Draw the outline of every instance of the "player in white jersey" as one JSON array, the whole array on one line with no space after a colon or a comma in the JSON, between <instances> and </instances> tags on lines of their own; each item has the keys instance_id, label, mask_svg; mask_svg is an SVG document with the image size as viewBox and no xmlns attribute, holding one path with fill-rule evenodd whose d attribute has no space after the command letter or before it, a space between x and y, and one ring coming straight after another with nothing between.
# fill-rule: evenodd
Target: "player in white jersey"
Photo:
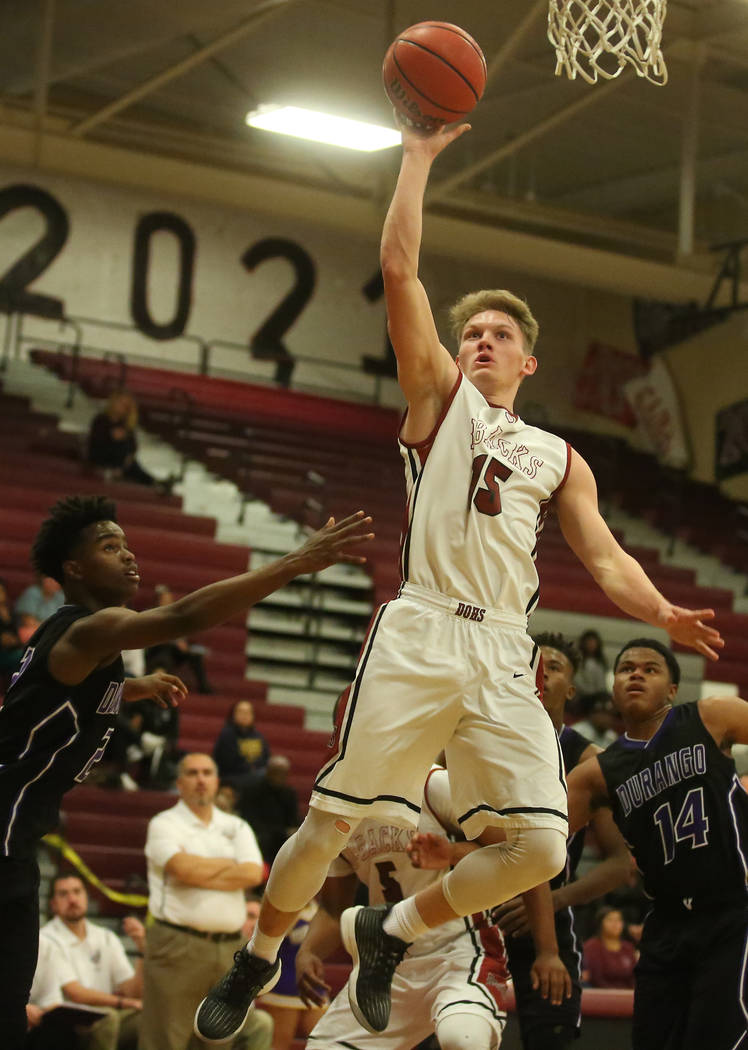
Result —
<instances>
[{"instance_id":1,"label":"player in white jersey","mask_svg":"<svg viewBox=\"0 0 748 1050\"><path fill-rule=\"evenodd\" d=\"M309 1035L306 1050L336 1050L348 1046L378 1050L409 1050L434 1031L443 1050L497 1050L507 1016L503 1005L507 976L505 951L501 933L481 914L453 920L415 941L393 978L391 1019L385 1034L372 1035L355 1020L345 987ZM438 882L443 873L414 867L409 856L412 831L383 821L366 819L360 823L341 855L332 864L320 895L322 904L297 955L296 972L300 994L312 1005L324 1001L324 968L322 963L340 944L339 916L353 902L359 880L368 888L370 904L381 905L402 899ZM455 825L446 770L434 766L426 782L417 832L424 836L441 836ZM549 893L545 900L547 914L533 914L546 928L537 930L542 950L533 967L534 976L557 1001L571 984L557 953ZM535 894L534 904L543 904Z\"/></svg>"},{"instance_id":2,"label":"player in white jersey","mask_svg":"<svg viewBox=\"0 0 748 1050\"><path fill-rule=\"evenodd\" d=\"M403 157L399 178L383 231L381 256L390 334L397 358L399 382L409 406L399 435L409 477L408 518L402 553L403 586L376 614L338 721L332 757L320 771L304 825L282 846L273 866L254 936L228 976L210 992L197 1014L196 1029L207 1040L224 1041L241 1027L253 997L276 980L278 946L297 913L320 889L329 865L364 817L415 825L420 807L421 787L433 756L445 747L461 828L470 839L493 827L496 843L468 854L440 883L395 905L383 923L380 913L359 912L343 920L343 935L369 991L355 1006L373 1032L387 1027L389 986L399 949L441 922L489 908L555 876L565 863L566 791L557 737L537 695L538 653L526 632L527 615L537 601L536 536L552 500L566 540L604 592L625 614L666 629L672 638L715 660L723 643L718 631L703 623L714 611L677 608L659 593L638 564L618 544L598 511L595 480L586 462L560 439L523 423L512 410L519 385L538 368L533 350L539 327L525 302L508 292L478 292L462 298L451 314L460 349L456 361L440 341L418 270L424 194L432 162L468 125L425 136L403 127Z\"/></svg>"}]
</instances>

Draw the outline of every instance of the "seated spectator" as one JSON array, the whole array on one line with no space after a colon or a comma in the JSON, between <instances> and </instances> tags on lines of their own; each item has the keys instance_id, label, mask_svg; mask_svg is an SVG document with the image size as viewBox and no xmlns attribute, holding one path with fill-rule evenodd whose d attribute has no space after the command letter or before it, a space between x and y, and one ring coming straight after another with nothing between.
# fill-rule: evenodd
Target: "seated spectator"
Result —
<instances>
[{"instance_id":1,"label":"seated spectator","mask_svg":"<svg viewBox=\"0 0 748 1050\"><path fill-rule=\"evenodd\" d=\"M614 728L615 714L611 698L608 693L601 693L587 699L587 717L575 723L573 728L591 742L604 750L619 737Z\"/></svg>"},{"instance_id":2,"label":"seated spectator","mask_svg":"<svg viewBox=\"0 0 748 1050\"><path fill-rule=\"evenodd\" d=\"M194 677L198 693L209 694L213 691L208 683L204 667L204 647L190 642L184 637L172 641L148 648L145 653L147 673L152 673L156 670L161 670L167 673L184 674L184 668L188 666ZM155 588L156 604L160 607L172 604L175 600L174 594L167 584L157 584Z\"/></svg>"},{"instance_id":3,"label":"seated spectator","mask_svg":"<svg viewBox=\"0 0 748 1050\"><path fill-rule=\"evenodd\" d=\"M579 667L576 671L574 681L577 691L578 702L583 706L586 699L607 690L607 665L604 655L602 638L596 630L586 630L579 638L578 646L581 658Z\"/></svg>"},{"instance_id":4,"label":"seated spectator","mask_svg":"<svg viewBox=\"0 0 748 1050\"><path fill-rule=\"evenodd\" d=\"M55 580L47 576L39 575L36 582L30 585L22 592L15 605L15 613L22 642L25 644L40 624L59 609L64 603L64 597L60 584Z\"/></svg>"},{"instance_id":5,"label":"seated spectator","mask_svg":"<svg viewBox=\"0 0 748 1050\"><path fill-rule=\"evenodd\" d=\"M24 649L24 645L20 639L16 618L11 608L5 581L0 578L0 682L9 680L11 676L19 668Z\"/></svg>"},{"instance_id":6,"label":"seated spectator","mask_svg":"<svg viewBox=\"0 0 748 1050\"><path fill-rule=\"evenodd\" d=\"M50 938L40 934L36 969L26 1009L28 1028L25 1050L76 1050L77 1038L74 1028L75 1018L63 1006L66 988L77 980L71 964ZM97 1019L92 1014L92 1021Z\"/></svg>"},{"instance_id":7,"label":"seated spectator","mask_svg":"<svg viewBox=\"0 0 748 1050\"><path fill-rule=\"evenodd\" d=\"M270 754L270 749L264 737L255 727L253 704L248 700L239 700L231 707L226 721L220 732L213 749L213 757L216 763L221 781L231 784L241 792L252 780L261 777L265 770Z\"/></svg>"},{"instance_id":8,"label":"seated spectator","mask_svg":"<svg viewBox=\"0 0 748 1050\"><path fill-rule=\"evenodd\" d=\"M105 410L94 417L90 426L88 441L88 460L106 479L123 479L146 485L157 485L157 480L140 465L136 459L137 443L136 431L137 423L137 405L132 395L125 391L116 391L110 395Z\"/></svg>"},{"instance_id":9,"label":"seated spectator","mask_svg":"<svg viewBox=\"0 0 748 1050\"><path fill-rule=\"evenodd\" d=\"M83 1047L99 1050L135 1050L138 1039L143 984L142 963L138 961L137 970L133 968L118 937L111 931L87 920L88 898L82 879L76 874L61 874L53 880L50 908L54 917L41 928L40 935L49 939L72 969L76 980L66 982L63 990L65 999L73 1003L107 1008L105 1015L88 1027L82 1042ZM138 919L129 918L127 932L141 954L145 946L145 929Z\"/></svg>"},{"instance_id":10,"label":"seated spectator","mask_svg":"<svg viewBox=\"0 0 748 1050\"><path fill-rule=\"evenodd\" d=\"M263 775L250 781L243 789L238 804L238 812L252 827L265 861L270 864L285 841L297 828L299 824L297 792L287 782L291 762L284 756L274 755L269 758Z\"/></svg>"},{"instance_id":11,"label":"seated spectator","mask_svg":"<svg viewBox=\"0 0 748 1050\"><path fill-rule=\"evenodd\" d=\"M623 938L624 923L622 913L617 909L607 906L598 911L597 936L591 938L584 943L582 980L592 987L605 988L633 989L635 984L634 971L636 960L636 951L632 943Z\"/></svg>"}]
</instances>

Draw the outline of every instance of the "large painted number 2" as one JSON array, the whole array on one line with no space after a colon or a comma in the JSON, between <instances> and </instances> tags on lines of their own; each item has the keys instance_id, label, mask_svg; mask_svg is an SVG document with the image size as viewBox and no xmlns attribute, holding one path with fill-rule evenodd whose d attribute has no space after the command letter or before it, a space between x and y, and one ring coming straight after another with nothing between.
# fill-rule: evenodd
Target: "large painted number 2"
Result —
<instances>
[{"instance_id":1,"label":"large painted number 2","mask_svg":"<svg viewBox=\"0 0 748 1050\"><path fill-rule=\"evenodd\" d=\"M495 516L501 513L502 508L499 487L499 483L507 481L513 471L505 464L494 458L490 459L485 453L474 458L468 498L468 510L473 504L480 513L490 516ZM486 487L479 487L481 480Z\"/></svg>"},{"instance_id":2,"label":"large painted number 2","mask_svg":"<svg viewBox=\"0 0 748 1050\"><path fill-rule=\"evenodd\" d=\"M705 812L703 789L699 787L689 791L674 822L669 802L662 804L654 813L653 818L660 832L665 864L669 864L674 859L676 843L689 841L692 849L705 846L708 842L709 820Z\"/></svg>"}]
</instances>

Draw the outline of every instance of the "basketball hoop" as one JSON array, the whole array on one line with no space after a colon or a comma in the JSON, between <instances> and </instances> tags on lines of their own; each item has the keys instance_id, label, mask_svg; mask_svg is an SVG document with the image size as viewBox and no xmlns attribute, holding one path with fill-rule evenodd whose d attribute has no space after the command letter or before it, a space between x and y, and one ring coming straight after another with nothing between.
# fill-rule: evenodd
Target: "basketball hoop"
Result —
<instances>
[{"instance_id":1,"label":"basketball hoop","mask_svg":"<svg viewBox=\"0 0 748 1050\"><path fill-rule=\"evenodd\" d=\"M596 83L599 77L609 80L617 78L627 65L632 66L638 75L657 85L667 84L668 75L661 49L662 34L668 0L549 0L548 37L556 52L556 76L564 71L569 79L575 79L578 74L589 83Z\"/></svg>"}]
</instances>

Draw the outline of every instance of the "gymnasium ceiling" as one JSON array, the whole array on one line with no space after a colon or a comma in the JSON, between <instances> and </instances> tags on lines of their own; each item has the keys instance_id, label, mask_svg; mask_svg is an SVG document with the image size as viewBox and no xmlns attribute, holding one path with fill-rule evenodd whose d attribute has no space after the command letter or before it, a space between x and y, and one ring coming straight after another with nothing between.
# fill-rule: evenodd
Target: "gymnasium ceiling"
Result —
<instances>
[{"instance_id":1,"label":"gymnasium ceiling","mask_svg":"<svg viewBox=\"0 0 748 1050\"><path fill-rule=\"evenodd\" d=\"M438 19L462 24L480 41L493 74L472 122L474 130L440 158L433 177L435 211L651 259L672 260L677 257L682 154L690 141L696 150L695 249L748 235L748 0L669 0L664 46L671 80L663 89L631 75L593 86L556 76L540 0L3 0L0 4L0 124L33 126L51 122L66 135L182 158L298 184L324 187L342 196L387 201L398 151L362 156L246 128L244 113L259 102L292 102L384 123L392 118L380 84L381 59L395 31L420 20Z\"/></svg>"}]
</instances>

